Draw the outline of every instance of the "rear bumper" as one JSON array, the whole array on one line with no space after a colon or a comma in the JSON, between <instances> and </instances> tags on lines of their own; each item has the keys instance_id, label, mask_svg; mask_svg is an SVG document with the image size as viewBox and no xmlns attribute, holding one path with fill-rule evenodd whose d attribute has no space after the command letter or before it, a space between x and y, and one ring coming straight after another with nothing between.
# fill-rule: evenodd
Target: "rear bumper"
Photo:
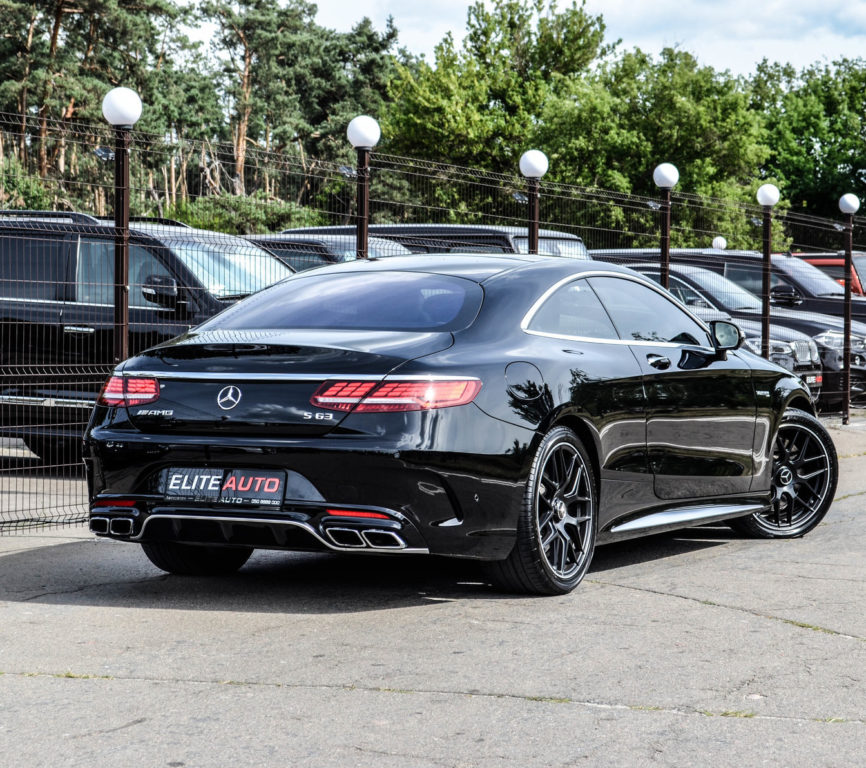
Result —
<instances>
[{"instance_id":1,"label":"rear bumper","mask_svg":"<svg viewBox=\"0 0 866 768\"><path fill-rule=\"evenodd\" d=\"M96 428L85 438L85 459L91 504L91 530L98 534L127 541L176 541L293 550L330 550L368 552L418 552L485 559L502 559L513 547L527 469L513 453L493 454L427 450L401 450L397 444L386 446L367 437L278 441L221 438L219 446L191 437L177 437L169 443L150 435ZM199 467L211 469L283 469L287 474L286 494L279 507L254 508L189 501L170 501L159 492L159 474L170 467ZM352 510L385 514L387 519L351 517ZM495 444L513 447L517 433ZM490 419L507 431L518 430ZM339 507L340 518L328 513Z\"/></svg>"},{"instance_id":2,"label":"rear bumper","mask_svg":"<svg viewBox=\"0 0 866 768\"><path fill-rule=\"evenodd\" d=\"M153 506L139 498L136 507L94 507L90 514L90 531L98 535L133 542L162 541L275 549L368 552L429 553L415 527L404 517L389 510L392 520L368 520L333 517L324 510L278 514L199 507L195 508Z\"/></svg>"}]
</instances>

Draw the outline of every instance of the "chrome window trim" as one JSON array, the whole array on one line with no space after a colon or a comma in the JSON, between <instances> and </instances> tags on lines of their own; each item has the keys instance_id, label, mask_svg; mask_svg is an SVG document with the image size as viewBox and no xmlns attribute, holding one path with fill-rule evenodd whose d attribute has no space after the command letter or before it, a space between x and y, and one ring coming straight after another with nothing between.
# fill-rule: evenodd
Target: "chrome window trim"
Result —
<instances>
[{"instance_id":1,"label":"chrome window trim","mask_svg":"<svg viewBox=\"0 0 866 768\"><path fill-rule=\"evenodd\" d=\"M61 302L68 305L72 305L82 307L100 307L113 309L114 305L110 304L90 302L82 302L75 300L76 301ZM165 312L172 312L171 308L162 307L150 302L146 305L130 304L130 309L134 308L139 309L150 309Z\"/></svg>"},{"instance_id":2,"label":"chrome window trim","mask_svg":"<svg viewBox=\"0 0 866 768\"><path fill-rule=\"evenodd\" d=\"M0 301L18 302L25 303L54 304L67 304L68 302L60 300L17 298L13 297L4 296L0 297Z\"/></svg>"},{"instance_id":3,"label":"chrome window trim","mask_svg":"<svg viewBox=\"0 0 866 768\"><path fill-rule=\"evenodd\" d=\"M669 348L680 348L684 346L696 346L694 345L683 345L671 342L658 342L637 340L609 339L593 337L574 336L547 332L528 330L523 331L528 334L542 337L573 341L626 346L647 346Z\"/></svg>"},{"instance_id":4,"label":"chrome window trim","mask_svg":"<svg viewBox=\"0 0 866 768\"><path fill-rule=\"evenodd\" d=\"M37 406L48 407L85 408L92 408L96 401L95 397L91 400L86 400L69 398L41 397L6 395L0 395L0 404Z\"/></svg>"},{"instance_id":5,"label":"chrome window trim","mask_svg":"<svg viewBox=\"0 0 866 768\"><path fill-rule=\"evenodd\" d=\"M550 296L561 287L571 282L591 277L610 277L627 280L637 283L652 290L683 312L705 331L709 339L713 337L707 324L691 312L665 289L644 277L600 270L593 270L569 276L558 281L546 290L532 306L521 321L520 327L525 333L538 336L586 342L639 346L647 346L672 348L697 347L701 349L713 349L713 347L671 342L598 338L566 335L528 329L528 325ZM602 308L607 309L599 298Z\"/></svg>"}]
</instances>

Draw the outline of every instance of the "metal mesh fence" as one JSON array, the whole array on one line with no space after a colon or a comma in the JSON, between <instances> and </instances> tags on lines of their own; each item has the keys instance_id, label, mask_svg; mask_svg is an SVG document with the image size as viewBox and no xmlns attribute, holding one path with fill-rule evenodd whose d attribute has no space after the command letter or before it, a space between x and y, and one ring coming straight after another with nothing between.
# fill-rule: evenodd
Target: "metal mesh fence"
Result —
<instances>
[{"instance_id":1,"label":"metal mesh fence","mask_svg":"<svg viewBox=\"0 0 866 768\"><path fill-rule=\"evenodd\" d=\"M0 534L80 521L86 516L86 492L80 442L96 395L115 365L115 316L114 135L108 127L0 115ZM355 165L250 147L241 168L231 145L135 133L130 148L128 279L129 352L133 354L184 332L246 295L295 271L355 258L358 211ZM375 258L418 252L490 252L529 251L527 182L519 177L376 153L372 154L369 255ZM670 291L706 319L729 313L744 327L750 349L760 348L760 298L755 295L762 208L674 192L672 206ZM539 252L567 258L590 258L627 264L658 279L662 206L659 199L541 181ZM824 304L798 304L782 291L772 311L772 358L807 379L823 410L839 409L842 403L840 326L843 306L838 297L823 296ZM774 287L802 278L819 293L838 293L843 234L838 223L779 210L773 224L774 250L801 254L785 261L797 269L775 271ZM866 394L866 326L854 325L852 383L856 399ZM855 218L854 249L866 253L866 218ZM715 237L726 239L727 251L712 248ZM854 320L866 322L866 312L857 306Z\"/></svg>"}]
</instances>

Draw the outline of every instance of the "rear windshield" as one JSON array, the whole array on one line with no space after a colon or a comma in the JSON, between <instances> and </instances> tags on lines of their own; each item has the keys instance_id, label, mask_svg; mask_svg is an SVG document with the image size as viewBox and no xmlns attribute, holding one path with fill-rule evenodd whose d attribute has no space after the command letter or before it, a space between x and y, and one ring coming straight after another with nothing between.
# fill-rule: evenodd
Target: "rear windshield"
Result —
<instances>
[{"instance_id":1,"label":"rear windshield","mask_svg":"<svg viewBox=\"0 0 866 768\"><path fill-rule=\"evenodd\" d=\"M538 253L540 254L582 259L590 259L586 246L581 240L575 239L562 238L540 237L538 243ZM519 237L514 237L514 243L519 253L529 253L528 237Z\"/></svg>"},{"instance_id":2,"label":"rear windshield","mask_svg":"<svg viewBox=\"0 0 866 768\"><path fill-rule=\"evenodd\" d=\"M426 273L380 272L337 275L332 272L320 275L304 274L275 285L238 304L202 325L201 330L228 329L355 329L413 331L455 331L466 327L472 322L481 306L483 291L477 283L463 278Z\"/></svg>"}]
</instances>

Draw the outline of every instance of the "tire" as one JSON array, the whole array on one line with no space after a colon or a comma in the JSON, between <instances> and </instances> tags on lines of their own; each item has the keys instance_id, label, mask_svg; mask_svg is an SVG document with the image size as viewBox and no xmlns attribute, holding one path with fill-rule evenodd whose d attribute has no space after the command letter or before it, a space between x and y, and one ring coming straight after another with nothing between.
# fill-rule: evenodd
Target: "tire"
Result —
<instances>
[{"instance_id":1,"label":"tire","mask_svg":"<svg viewBox=\"0 0 866 768\"><path fill-rule=\"evenodd\" d=\"M488 571L495 585L508 591L544 595L566 594L575 588L585 575L594 553L597 524L598 492L593 466L588 453L573 431L565 427L554 427L542 440L533 461L518 522L516 543L507 559L489 564Z\"/></svg>"},{"instance_id":2,"label":"tire","mask_svg":"<svg viewBox=\"0 0 866 768\"><path fill-rule=\"evenodd\" d=\"M143 542L141 545L144 552L153 565L167 572L178 575L203 576L212 576L227 575L235 572L244 565L253 552L253 548L247 547L205 546L193 545L174 542Z\"/></svg>"},{"instance_id":3,"label":"tire","mask_svg":"<svg viewBox=\"0 0 866 768\"><path fill-rule=\"evenodd\" d=\"M790 408L783 416L773 445L772 502L767 510L729 521L729 525L736 531L755 538L794 538L803 536L817 526L825 516L832 503L838 479L838 462L835 447L829 434L819 420L807 412Z\"/></svg>"}]
</instances>

